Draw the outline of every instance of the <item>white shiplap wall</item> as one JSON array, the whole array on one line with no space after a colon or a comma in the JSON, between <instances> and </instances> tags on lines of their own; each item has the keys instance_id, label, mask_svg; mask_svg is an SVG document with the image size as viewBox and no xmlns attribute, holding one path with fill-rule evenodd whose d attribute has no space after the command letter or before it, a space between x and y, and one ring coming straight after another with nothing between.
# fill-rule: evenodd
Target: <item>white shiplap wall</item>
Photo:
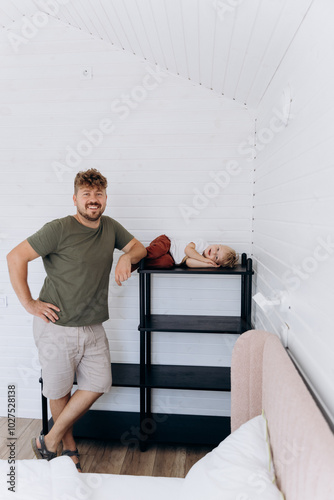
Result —
<instances>
[{"instance_id":1,"label":"white shiplap wall","mask_svg":"<svg viewBox=\"0 0 334 500\"><path fill-rule=\"evenodd\" d=\"M256 326L281 334L284 323L288 325L288 346L307 375L334 422L334 339L333 322L331 316L333 308L334 244L334 204L333 193L334 179L333 146L334 127L333 114L333 90L334 78L332 60L334 37L331 23L333 8L328 1L315 1L260 105L257 123L257 139L258 149L255 162L253 245L256 272L255 277L256 290L271 299L282 291L288 292L291 309L285 312L277 308L266 316L258 307L253 308ZM282 91L289 87L291 92L291 119L287 126L276 133L270 135L270 121L282 105Z\"/></svg>"},{"instance_id":2,"label":"white shiplap wall","mask_svg":"<svg viewBox=\"0 0 334 500\"><path fill-rule=\"evenodd\" d=\"M145 244L161 233L191 239L202 237L211 242L221 241L235 247L238 252L250 252L251 235L252 167L243 154L238 153L238 145L254 133L254 120L245 107L181 78L164 73L155 89L142 91L144 82L154 83L154 79L145 80L148 71L155 73L157 68L84 33L51 19L46 27L14 54L5 33L1 35L0 118L1 137L0 168L5 185L1 198L1 227L0 294L8 295L8 308L0 310L0 344L1 416L6 414L5 385L14 382L18 383L18 416L39 418L40 414L39 369L32 333L32 319L20 305L10 285L5 260L6 253L47 221L73 213L72 194L73 177L78 170L96 167L109 179L107 215L113 216ZM176 281L164 278L154 283L154 311L223 314L239 314L239 279L205 279L192 278ZM122 288L115 285L112 276L110 290L110 319L106 324L113 362L138 362L138 276L134 275ZM154 362L228 365L234 339L212 335L158 334L154 342ZM159 391L155 400L159 409L196 413L229 414L229 398L218 394ZM103 141L75 165L57 175L53 167L55 161L64 164L66 153L78 147L86 132L96 129L103 119L113 120L115 132L103 135ZM116 388L95 405L101 409L138 410L137 390ZM44 278L43 262L39 259L29 265L29 281L33 295L37 296ZM215 185L210 171L222 176L230 160L237 161L241 172L232 176L225 187ZM110 109L113 102L132 92L130 115L122 120L116 108ZM199 192L207 192L206 200L188 222L183 217L179 206L183 204L193 209ZM83 70L92 69L93 78L83 78Z\"/></svg>"},{"instance_id":3,"label":"white shiplap wall","mask_svg":"<svg viewBox=\"0 0 334 500\"><path fill-rule=\"evenodd\" d=\"M47 16L52 16L114 46L134 54L175 74L190 80L248 106L256 108L299 28L307 11L314 0L251 0L92 0L1 0L0 15L0 26L11 31L17 23L21 32L29 37L35 31L34 24L47 24ZM13 40L14 47L25 43L21 40Z\"/></svg>"}]
</instances>

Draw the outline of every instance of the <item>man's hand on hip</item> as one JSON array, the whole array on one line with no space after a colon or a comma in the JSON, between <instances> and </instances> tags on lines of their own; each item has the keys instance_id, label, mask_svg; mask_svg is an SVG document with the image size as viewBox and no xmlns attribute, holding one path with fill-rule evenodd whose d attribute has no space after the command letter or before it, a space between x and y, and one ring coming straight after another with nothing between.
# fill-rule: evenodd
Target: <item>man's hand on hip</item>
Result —
<instances>
[{"instance_id":1,"label":"man's hand on hip","mask_svg":"<svg viewBox=\"0 0 334 500\"><path fill-rule=\"evenodd\" d=\"M50 321L54 322L59 319L55 311L59 312L61 310L56 306L49 303L43 302L38 299L36 300L32 299L25 305L25 309L31 314L35 316L39 317L48 323Z\"/></svg>"},{"instance_id":2,"label":"man's hand on hip","mask_svg":"<svg viewBox=\"0 0 334 500\"><path fill-rule=\"evenodd\" d=\"M115 279L116 283L120 286L122 287L121 282L127 281L126 280L131 277L131 258L129 255L125 254L119 258L115 271Z\"/></svg>"}]
</instances>

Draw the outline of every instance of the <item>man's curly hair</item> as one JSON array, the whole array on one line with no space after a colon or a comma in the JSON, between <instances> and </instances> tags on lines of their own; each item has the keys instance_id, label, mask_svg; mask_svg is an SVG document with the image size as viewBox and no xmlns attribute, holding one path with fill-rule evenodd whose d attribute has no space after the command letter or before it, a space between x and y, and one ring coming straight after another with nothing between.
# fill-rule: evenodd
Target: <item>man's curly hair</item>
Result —
<instances>
[{"instance_id":1,"label":"man's curly hair","mask_svg":"<svg viewBox=\"0 0 334 500\"><path fill-rule=\"evenodd\" d=\"M75 178L74 183L74 192L76 196L79 188L83 186L96 187L104 189L108 188L107 187L107 180L97 169L91 168L86 171L82 171L78 172Z\"/></svg>"}]
</instances>

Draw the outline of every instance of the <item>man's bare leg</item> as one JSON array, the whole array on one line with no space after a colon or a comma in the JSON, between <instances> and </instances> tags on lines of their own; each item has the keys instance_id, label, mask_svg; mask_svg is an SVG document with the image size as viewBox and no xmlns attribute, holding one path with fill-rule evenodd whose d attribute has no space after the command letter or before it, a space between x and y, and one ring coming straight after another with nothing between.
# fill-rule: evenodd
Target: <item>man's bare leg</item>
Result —
<instances>
[{"instance_id":1,"label":"man's bare leg","mask_svg":"<svg viewBox=\"0 0 334 500\"><path fill-rule=\"evenodd\" d=\"M53 426L49 432L45 437L45 444L48 450L55 452L63 438L67 439L66 446L71 444L71 435L74 443L74 441L71 429L72 429L74 423L83 415L87 412L92 405L103 393L97 393L90 391L78 390L70 397L68 395L58 400L52 400L55 401L59 401L54 406L59 413ZM37 438L36 443L38 448L40 448L40 444ZM64 407L60 410L63 403ZM67 403L65 402L67 397Z\"/></svg>"},{"instance_id":2,"label":"man's bare leg","mask_svg":"<svg viewBox=\"0 0 334 500\"><path fill-rule=\"evenodd\" d=\"M68 402L71 396L71 391L65 397L55 400L50 400L50 407L54 423L56 422L60 414L63 410ZM74 451L76 448L76 444L73 435L73 426L71 426L64 435L62 439L63 446L63 450L70 450ZM78 458L73 455L72 460L76 463L78 462Z\"/></svg>"}]
</instances>

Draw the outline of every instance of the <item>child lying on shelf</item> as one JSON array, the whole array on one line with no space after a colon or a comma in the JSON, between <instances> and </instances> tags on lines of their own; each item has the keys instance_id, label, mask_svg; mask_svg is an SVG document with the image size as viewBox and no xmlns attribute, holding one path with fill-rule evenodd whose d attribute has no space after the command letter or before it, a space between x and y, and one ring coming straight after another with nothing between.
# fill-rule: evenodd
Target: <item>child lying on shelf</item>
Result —
<instances>
[{"instance_id":1,"label":"child lying on shelf","mask_svg":"<svg viewBox=\"0 0 334 500\"><path fill-rule=\"evenodd\" d=\"M238 256L233 248L220 244L209 245L203 240L198 240L194 242L189 242L177 240L169 238L165 235L160 235L152 241L148 247L146 247L147 255L145 258L145 266L152 268L170 268L176 265L184 265L192 268L217 267L234 267L238 261ZM140 264L132 265L131 272L139 267Z\"/></svg>"}]
</instances>

